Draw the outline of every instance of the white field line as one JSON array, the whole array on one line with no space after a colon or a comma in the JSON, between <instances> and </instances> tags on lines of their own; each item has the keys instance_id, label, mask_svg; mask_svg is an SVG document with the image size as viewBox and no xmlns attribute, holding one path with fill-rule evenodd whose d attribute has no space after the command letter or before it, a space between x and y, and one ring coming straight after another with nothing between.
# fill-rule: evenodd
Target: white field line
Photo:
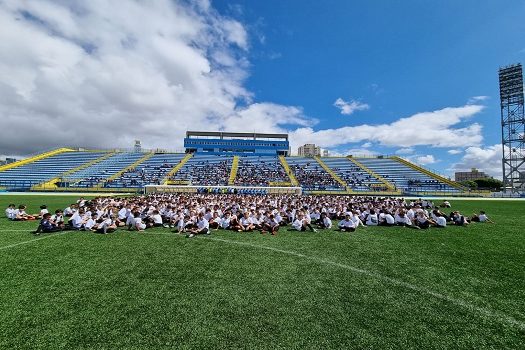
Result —
<instances>
[{"instance_id":1,"label":"white field line","mask_svg":"<svg viewBox=\"0 0 525 350\"><path fill-rule=\"evenodd\" d=\"M476 313L480 314L489 318L495 319L517 328L521 330L525 330L525 322L516 319L498 311L491 310L487 308L476 306L464 300L454 298L444 294L422 287L377 273L347 265L316 257L310 256L297 252L244 242L234 241L220 238L206 237L206 239L231 244L246 246L266 250L298 257L316 262L321 264L334 266L383 281L394 285L403 287L420 293L429 295L433 297L450 303Z\"/></svg>"},{"instance_id":2,"label":"white field line","mask_svg":"<svg viewBox=\"0 0 525 350\"><path fill-rule=\"evenodd\" d=\"M516 319L501 312L482 307L476 306L463 300L455 298L449 296L435 291L393 278L382 275L378 273L335 262L321 258L310 256L293 251L286 250L260 245L206 236L202 236L206 239L214 241L266 250L314 261L321 264L334 266L383 281L388 283L406 288L420 293L429 295L433 297L450 303L468 310L502 322L521 330L525 330L525 322ZM59 233L2 247L0 247L0 250L6 249L67 233L69 231L64 231ZM173 233L147 232L143 236L152 235L179 236L179 234Z\"/></svg>"},{"instance_id":3,"label":"white field line","mask_svg":"<svg viewBox=\"0 0 525 350\"><path fill-rule=\"evenodd\" d=\"M22 245L31 243L45 239L57 236L62 235L68 232L69 231L62 231L62 232L51 234L41 237L30 240L25 241L16 243L9 245L0 247L0 250L3 250L15 247ZM25 232L30 232L28 231L22 231ZM19 231L14 231L17 232Z\"/></svg>"}]
</instances>

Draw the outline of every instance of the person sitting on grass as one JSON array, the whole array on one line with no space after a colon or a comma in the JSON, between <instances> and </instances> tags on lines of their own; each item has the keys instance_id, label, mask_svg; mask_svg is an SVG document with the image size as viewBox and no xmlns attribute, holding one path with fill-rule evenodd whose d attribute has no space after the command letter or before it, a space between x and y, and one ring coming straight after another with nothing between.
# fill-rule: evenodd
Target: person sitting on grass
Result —
<instances>
[{"instance_id":1,"label":"person sitting on grass","mask_svg":"<svg viewBox=\"0 0 525 350\"><path fill-rule=\"evenodd\" d=\"M379 216L379 226L389 226L387 227L394 226L395 224L395 220L391 213L387 211L381 210Z\"/></svg>"},{"instance_id":2,"label":"person sitting on grass","mask_svg":"<svg viewBox=\"0 0 525 350\"><path fill-rule=\"evenodd\" d=\"M470 220L472 222L479 222L494 223L493 221L489 219L485 212L486 211L480 211L478 215L474 213Z\"/></svg>"},{"instance_id":3,"label":"person sitting on grass","mask_svg":"<svg viewBox=\"0 0 525 350\"><path fill-rule=\"evenodd\" d=\"M46 212L43 216L37 229L34 233L38 235L41 233L50 233L55 232L62 231L51 219L51 214Z\"/></svg>"},{"instance_id":4,"label":"person sitting on grass","mask_svg":"<svg viewBox=\"0 0 525 350\"><path fill-rule=\"evenodd\" d=\"M261 231L261 233L269 232L271 235L275 235L278 231L280 227L279 223L278 223L273 214L269 214L264 217L262 226Z\"/></svg>"},{"instance_id":5,"label":"person sitting on grass","mask_svg":"<svg viewBox=\"0 0 525 350\"><path fill-rule=\"evenodd\" d=\"M459 211L453 211L450 216L451 220L455 225L460 226L467 226L469 223L468 219L463 216Z\"/></svg>"},{"instance_id":6,"label":"person sitting on grass","mask_svg":"<svg viewBox=\"0 0 525 350\"><path fill-rule=\"evenodd\" d=\"M296 217L292 224L293 229L288 230L291 231L295 230L303 232L306 231L307 228L311 230L309 231L316 232L315 228L314 228L306 221L302 212L299 212Z\"/></svg>"},{"instance_id":7,"label":"person sitting on grass","mask_svg":"<svg viewBox=\"0 0 525 350\"><path fill-rule=\"evenodd\" d=\"M329 217L326 212L322 212L319 221L319 228L324 229L331 229L332 227L332 221Z\"/></svg>"},{"instance_id":8,"label":"person sitting on grass","mask_svg":"<svg viewBox=\"0 0 525 350\"><path fill-rule=\"evenodd\" d=\"M440 228L445 228L447 224L447 221L445 217L442 212L437 211L435 215L436 215L435 224L436 222L435 227Z\"/></svg>"},{"instance_id":9,"label":"person sitting on grass","mask_svg":"<svg viewBox=\"0 0 525 350\"><path fill-rule=\"evenodd\" d=\"M414 225L406 213L405 210L402 209L401 208L395 216L395 224L399 226L402 226L412 228L419 229L419 227Z\"/></svg>"},{"instance_id":10,"label":"person sitting on grass","mask_svg":"<svg viewBox=\"0 0 525 350\"><path fill-rule=\"evenodd\" d=\"M209 223L204 217L204 213L200 212L197 217L197 220L196 227L192 229L191 228L190 235L186 237L191 238L192 238L196 236L198 234L209 234Z\"/></svg>"},{"instance_id":11,"label":"person sitting on grass","mask_svg":"<svg viewBox=\"0 0 525 350\"><path fill-rule=\"evenodd\" d=\"M141 214L139 211L135 211L133 217L133 229L134 229L140 232L144 231L147 227L147 225L142 221Z\"/></svg>"},{"instance_id":12,"label":"person sitting on grass","mask_svg":"<svg viewBox=\"0 0 525 350\"><path fill-rule=\"evenodd\" d=\"M104 217L106 218L102 218L98 219L96 224L93 228L92 230L97 233L106 234L116 231L117 227L116 223L110 218L108 217Z\"/></svg>"},{"instance_id":13,"label":"person sitting on grass","mask_svg":"<svg viewBox=\"0 0 525 350\"><path fill-rule=\"evenodd\" d=\"M435 222L431 220L428 218L427 217L423 211L418 211L416 215L416 217L414 221L417 227L418 227L421 229L426 229L430 228L431 225L435 225Z\"/></svg>"},{"instance_id":14,"label":"person sitting on grass","mask_svg":"<svg viewBox=\"0 0 525 350\"><path fill-rule=\"evenodd\" d=\"M346 214L344 219L339 222L338 227L340 231L345 232L355 232L356 228L354 221L351 219L351 215L350 214Z\"/></svg>"},{"instance_id":15,"label":"person sitting on grass","mask_svg":"<svg viewBox=\"0 0 525 350\"><path fill-rule=\"evenodd\" d=\"M238 232L249 232L254 230L255 228L255 226L252 221L248 214L248 212L245 212L243 216L241 218L239 222L240 224L240 229L238 229Z\"/></svg>"},{"instance_id":16,"label":"person sitting on grass","mask_svg":"<svg viewBox=\"0 0 525 350\"><path fill-rule=\"evenodd\" d=\"M24 205L19 205L18 210L17 208L14 212L14 221L22 221L35 220L35 216L27 214L26 211L26 206Z\"/></svg>"},{"instance_id":17,"label":"person sitting on grass","mask_svg":"<svg viewBox=\"0 0 525 350\"><path fill-rule=\"evenodd\" d=\"M16 211L16 207L15 204L9 204L5 211L6 215L6 217L10 220L14 220L16 216L15 211Z\"/></svg>"}]
</instances>

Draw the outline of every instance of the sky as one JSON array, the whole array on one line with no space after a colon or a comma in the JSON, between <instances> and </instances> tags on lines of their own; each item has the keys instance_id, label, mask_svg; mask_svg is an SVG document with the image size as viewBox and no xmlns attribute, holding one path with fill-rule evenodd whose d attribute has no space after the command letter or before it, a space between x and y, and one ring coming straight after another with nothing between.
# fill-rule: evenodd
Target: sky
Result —
<instances>
[{"instance_id":1,"label":"sky","mask_svg":"<svg viewBox=\"0 0 525 350\"><path fill-rule=\"evenodd\" d=\"M3 131L0 141L0 155L21 157L62 146L98 148L131 148L135 139L141 140L144 147L181 150L185 130L289 132L293 152L303 143L315 143L335 155L398 155L449 176L456 171L475 167L501 178L501 132L497 74L499 67L525 61L525 2L516 0L490 0L318 1L302 0L184 1L162 0L140 1L0 0L0 127Z\"/></svg>"}]
</instances>

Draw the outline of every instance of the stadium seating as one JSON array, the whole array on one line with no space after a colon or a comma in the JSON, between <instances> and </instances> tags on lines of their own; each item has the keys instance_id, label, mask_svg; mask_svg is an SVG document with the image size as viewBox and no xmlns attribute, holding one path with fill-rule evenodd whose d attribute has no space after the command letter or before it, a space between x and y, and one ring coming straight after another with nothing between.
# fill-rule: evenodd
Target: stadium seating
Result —
<instances>
[{"instance_id":1,"label":"stadium seating","mask_svg":"<svg viewBox=\"0 0 525 350\"><path fill-rule=\"evenodd\" d=\"M373 176L364 171L346 158L339 157L335 158L323 158L323 162L331 169L342 179L346 182L349 188L354 191L373 191L375 187L373 186L381 186L381 182Z\"/></svg>"},{"instance_id":2,"label":"stadium seating","mask_svg":"<svg viewBox=\"0 0 525 350\"><path fill-rule=\"evenodd\" d=\"M162 180L166 174L184 158L185 154L169 153L159 153L154 155L142 163L136 168L123 173L122 175L107 185L107 187L122 188L122 187L131 188L140 188L146 185L160 185Z\"/></svg>"},{"instance_id":3,"label":"stadium seating","mask_svg":"<svg viewBox=\"0 0 525 350\"><path fill-rule=\"evenodd\" d=\"M68 149L60 149L61 153L52 152L42 158L36 157L4 170L0 169L0 188L5 188L9 191L26 191L38 184L34 189L53 190L63 187L94 189L112 188L117 189L140 189L147 185L159 185L170 184L199 186L201 191L208 191L213 186L225 186L230 185L246 187L246 189L237 189L238 193L256 193L260 190L249 187L299 186L305 191L371 192L400 190L403 194L416 194L446 192L459 194L462 190L446 179L437 176L404 160L395 157L389 158L376 157L362 158L327 157L323 158L263 156L250 155L244 156L205 154L122 152L86 151L72 151ZM48 181L56 186L44 187ZM232 171L232 166L237 163L237 171Z\"/></svg>"},{"instance_id":4,"label":"stadium seating","mask_svg":"<svg viewBox=\"0 0 525 350\"><path fill-rule=\"evenodd\" d=\"M290 181L277 156L248 156L244 157L240 157L238 169L234 184L237 186L270 186L270 183L284 183Z\"/></svg>"},{"instance_id":5,"label":"stadium seating","mask_svg":"<svg viewBox=\"0 0 525 350\"><path fill-rule=\"evenodd\" d=\"M95 187L103 181L115 174L124 168L132 164L143 156L143 153L137 152L120 152L104 160L89 167L68 175L67 181L71 187L79 187L83 188L90 187Z\"/></svg>"},{"instance_id":6,"label":"stadium seating","mask_svg":"<svg viewBox=\"0 0 525 350\"><path fill-rule=\"evenodd\" d=\"M31 188L31 186L47 181L60 176L61 174L102 156L105 152L65 152L7 170L0 173L0 186L3 186L12 191L17 190L23 191Z\"/></svg>"},{"instance_id":7,"label":"stadium seating","mask_svg":"<svg viewBox=\"0 0 525 350\"><path fill-rule=\"evenodd\" d=\"M291 169L302 188L306 190L334 190L338 191L345 190L342 185L338 182L327 172L326 172L316 160L312 158L300 157L290 157L286 159Z\"/></svg>"},{"instance_id":8,"label":"stadium seating","mask_svg":"<svg viewBox=\"0 0 525 350\"><path fill-rule=\"evenodd\" d=\"M451 185L447 184L417 170L390 158L356 158L359 162L395 185L397 188L409 193L428 192L459 192L459 190Z\"/></svg>"},{"instance_id":9,"label":"stadium seating","mask_svg":"<svg viewBox=\"0 0 525 350\"><path fill-rule=\"evenodd\" d=\"M178 172L171 176L170 180L175 180L186 181L191 185L200 185L204 186L211 185L227 185L233 160L233 156L225 155L227 156L216 155L196 154L186 162L186 163Z\"/></svg>"}]
</instances>

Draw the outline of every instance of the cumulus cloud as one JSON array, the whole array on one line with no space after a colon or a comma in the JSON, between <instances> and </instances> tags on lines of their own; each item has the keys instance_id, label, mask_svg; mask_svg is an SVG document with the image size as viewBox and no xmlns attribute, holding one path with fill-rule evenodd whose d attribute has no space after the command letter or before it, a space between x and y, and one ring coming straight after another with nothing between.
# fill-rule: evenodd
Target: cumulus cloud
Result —
<instances>
[{"instance_id":1,"label":"cumulus cloud","mask_svg":"<svg viewBox=\"0 0 525 350\"><path fill-rule=\"evenodd\" d=\"M474 96L469 99L467 103L470 104L477 104L486 100L489 99L489 96Z\"/></svg>"},{"instance_id":2,"label":"cumulus cloud","mask_svg":"<svg viewBox=\"0 0 525 350\"><path fill-rule=\"evenodd\" d=\"M365 110L369 109L369 105L355 100L346 101L341 98L338 98L334 103L333 105L339 109L340 109L340 113L344 115L350 115L357 111Z\"/></svg>"},{"instance_id":3,"label":"cumulus cloud","mask_svg":"<svg viewBox=\"0 0 525 350\"><path fill-rule=\"evenodd\" d=\"M413 154L415 151L415 149L411 147L407 147L409 148L402 148L395 151L396 154L402 155Z\"/></svg>"},{"instance_id":4,"label":"cumulus cloud","mask_svg":"<svg viewBox=\"0 0 525 350\"><path fill-rule=\"evenodd\" d=\"M481 134L482 126L476 123L456 128L456 125L467 120L476 114L482 111L484 107L480 105L466 105L459 107L449 107L434 111L420 113L400 119L389 124L348 126L335 129L315 130L310 127L299 128L291 133L291 140L296 144L303 144L307 142L315 143L323 147L336 147L350 143L367 141L376 142L384 146L409 148L415 146L424 145L436 147L466 147L479 145L483 139Z\"/></svg>"},{"instance_id":5,"label":"cumulus cloud","mask_svg":"<svg viewBox=\"0 0 525 350\"><path fill-rule=\"evenodd\" d=\"M0 137L0 148L4 153L22 155L60 146L111 147L131 147L133 139L141 139L145 147L179 148L185 131L189 129L283 132L283 125L313 125L316 121L306 119L299 107L285 106L262 102L254 103L254 95L243 86L250 67L245 54L249 47L248 35L242 23L221 15L211 7L208 1L178 2L167 0L144 2L126 0L115 2L93 1L71 1L67 2L6 0L0 4L0 128L12 131Z\"/></svg>"},{"instance_id":6,"label":"cumulus cloud","mask_svg":"<svg viewBox=\"0 0 525 350\"><path fill-rule=\"evenodd\" d=\"M427 155L423 156L419 156L415 158L416 162L420 164L425 165L433 164L437 162L438 162L433 155Z\"/></svg>"},{"instance_id":7,"label":"cumulus cloud","mask_svg":"<svg viewBox=\"0 0 525 350\"><path fill-rule=\"evenodd\" d=\"M455 149L450 149L452 150L448 150L447 153L453 155L459 154L463 151Z\"/></svg>"},{"instance_id":8,"label":"cumulus cloud","mask_svg":"<svg viewBox=\"0 0 525 350\"><path fill-rule=\"evenodd\" d=\"M314 130L318 120L307 117L300 106L288 106L257 100L253 93L244 87L251 66L247 59L251 44L245 25L216 11L207 0L181 2L166 0L147 2L124 0L116 2L96 1L4 0L0 5L0 128L5 131L0 139L0 152L11 155L23 155L61 146L79 146L97 148L131 147L135 139L142 140L144 147L173 149L180 148L185 130L216 130L278 132L289 132L293 149L304 143L315 143L324 148L345 148L348 143L363 142L362 149L351 149L347 151L362 154L368 142L385 146L408 148L419 145L439 147L465 147L481 145L481 124L465 124L468 119L482 110L482 106L475 104L415 114L387 124L347 126L335 129ZM344 115L369 107L363 103L338 99L336 105Z\"/></svg>"},{"instance_id":9,"label":"cumulus cloud","mask_svg":"<svg viewBox=\"0 0 525 350\"><path fill-rule=\"evenodd\" d=\"M483 147L468 147L459 163L453 165L451 170L456 171L469 171L473 168L476 168L487 173L488 174L497 178L502 178L502 144L495 144L495 145Z\"/></svg>"}]
</instances>

